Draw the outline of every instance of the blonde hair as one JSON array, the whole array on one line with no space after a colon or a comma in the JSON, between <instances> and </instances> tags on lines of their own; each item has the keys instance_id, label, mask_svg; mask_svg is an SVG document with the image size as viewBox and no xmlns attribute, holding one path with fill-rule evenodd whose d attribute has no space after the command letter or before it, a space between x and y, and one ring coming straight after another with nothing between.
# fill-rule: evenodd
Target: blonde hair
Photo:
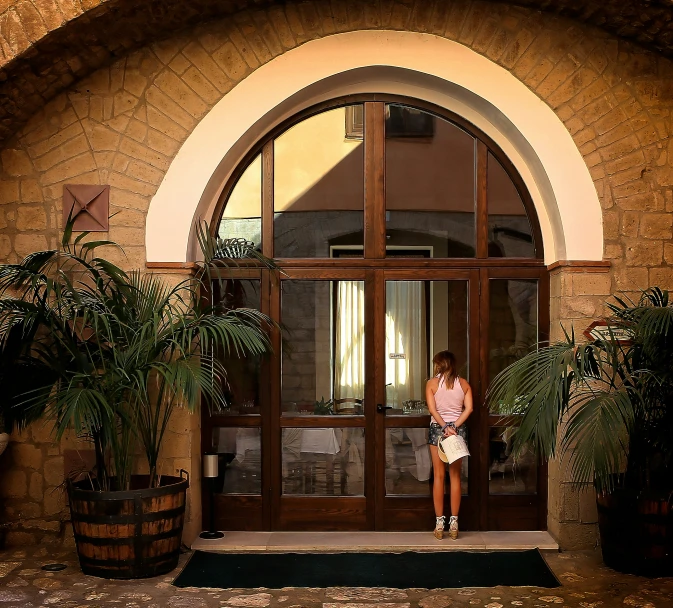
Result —
<instances>
[{"instance_id":1,"label":"blonde hair","mask_svg":"<svg viewBox=\"0 0 673 608\"><path fill-rule=\"evenodd\" d=\"M434 377L440 377L440 385L442 379L447 389L452 388L457 377L456 360L454 354L448 350L444 350L437 353L433 358L433 373Z\"/></svg>"}]
</instances>

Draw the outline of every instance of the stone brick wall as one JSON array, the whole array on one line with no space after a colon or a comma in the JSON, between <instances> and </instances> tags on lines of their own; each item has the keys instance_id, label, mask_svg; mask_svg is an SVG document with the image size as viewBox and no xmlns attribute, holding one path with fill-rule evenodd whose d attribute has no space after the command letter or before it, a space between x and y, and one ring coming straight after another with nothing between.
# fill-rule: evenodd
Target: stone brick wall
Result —
<instances>
[{"instance_id":1,"label":"stone brick wall","mask_svg":"<svg viewBox=\"0 0 673 608\"><path fill-rule=\"evenodd\" d=\"M555 111L572 135L592 174L604 211L605 258L613 263L610 273L577 274L561 268L552 277L552 333L557 336L561 322L583 328L587 320L602 314L605 297L616 290L635 291L650 284L673 287L673 161L669 139L673 101L673 66L670 60L585 24L507 4L470 1L349 3L338 0L260 7L187 30L124 55L110 65L73 84L47 104L8 141L0 153L0 259L12 261L36 249L55 245L59 237L62 187L64 183L110 183L112 220L108 237L124 245L126 259L116 252L113 257L128 267L144 266L144 221L149 204L174 155L198 122L228 91L260 65L306 41L337 32L377 28L426 32L458 41L512 72ZM35 503L47 505L51 480L35 481L30 495L33 468L27 464L0 479L0 493L9 500L5 516L14 520L21 516L15 504L33 494ZM579 503L558 516L557 534L562 538L574 526L583 531L567 537L567 544L579 543L594 526ZM41 455L43 471L50 458L60 457L59 448L28 435L2 459L15 459L21 452ZM198 443L178 438L199 424L185 419L176 433L173 457L187 465ZM33 518L48 518L45 510Z\"/></svg>"},{"instance_id":2,"label":"stone brick wall","mask_svg":"<svg viewBox=\"0 0 673 608\"><path fill-rule=\"evenodd\" d=\"M282 0L188 0L47 0L0 0L0 139L5 140L39 108L74 82L116 59L155 40L166 38L193 25L231 14L239 10L283 5ZM670 56L673 52L671 30L670 7L663 3L643 0L500 0L504 3L521 5L571 17ZM352 26L364 18L367 26L385 25L392 18L410 19L422 26L438 17L442 20L449 5L445 0L397 0L393 2L374 0L354 0L339 7L339 0L289 0L295 4L294 14L309 21L333 19L340 25ZM480 9L489 12L485 2Z\"/></svg>"}]
</instances>

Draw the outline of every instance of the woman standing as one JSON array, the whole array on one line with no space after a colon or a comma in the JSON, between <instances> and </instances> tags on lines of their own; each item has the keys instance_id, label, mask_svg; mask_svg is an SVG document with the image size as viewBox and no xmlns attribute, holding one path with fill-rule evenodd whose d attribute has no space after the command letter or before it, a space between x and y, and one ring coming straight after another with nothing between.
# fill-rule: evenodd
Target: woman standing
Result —
<instances>
[{"instance_id":1,"label":"woman standing","mask_svg":"<svg viewBox=\"0 0 673 608\"><path fill-rule=\"evenodd\" d=\"M436 520L434 534L437 539L442 540L445 526L444 505L445 464L439 457L437 443L438 438L458 434L466 439L466 431L465 422L473 410L473 398L471 388L468 382L457 375L455 356L450 352L445 350L438 353L433 357L434 375L426 384L426 399L431 416L431 420L428 441L432 457L434 477L433 490L433 498ZM458 538L458 516L461 498L461 458L449 464L451 516L449 522L449 536L454 540Z\"/></svg>"}]
</instances>

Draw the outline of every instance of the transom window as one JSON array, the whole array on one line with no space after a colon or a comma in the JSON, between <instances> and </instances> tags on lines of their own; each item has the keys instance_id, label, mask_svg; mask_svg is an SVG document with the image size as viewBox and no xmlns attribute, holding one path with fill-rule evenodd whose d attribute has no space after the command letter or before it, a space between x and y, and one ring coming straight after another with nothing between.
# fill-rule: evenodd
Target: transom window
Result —
<instances>
[{"instance_id":1,"label":"transom window","mask_svg":"<svg viewBox=\"0 0 673 608\"><path fill-rule=\"evenodd\" d=\"M499 148L487 136L460 117L419 102L391 101L382 105L342 100L309 110L278 128L256 147L225 187L220 203L221 219L217 234L222 238L244 238L271 258L286 259L403 257L408 258L542 258L540 232L529 196L518 173ZM367 115L376 107L383 107L382 116ZM378 180L380 188L371 187Z\"/></svg>"}]
</instances>

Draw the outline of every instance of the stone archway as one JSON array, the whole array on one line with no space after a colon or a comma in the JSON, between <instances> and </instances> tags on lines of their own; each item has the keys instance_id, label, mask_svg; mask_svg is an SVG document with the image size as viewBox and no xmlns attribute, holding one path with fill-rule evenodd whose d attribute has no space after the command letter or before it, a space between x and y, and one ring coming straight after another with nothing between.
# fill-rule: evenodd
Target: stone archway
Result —
<instances>
[{"instance_id":1,"label":"stone archway","mask_svg":"<svg viewBox=\"0 0 673 608\"><path fill-rule=\"evenodd\" d=\"M520 172L534 200L542 228L547 264L562 260L601 260L603 252L601 208L589 171L569 133L555 113L508 71L460 44L433 35L391 31L358 31L330 36L304 44L261 66L232 90L201 120L175 157L149 208L146 227L147 258L149 262L188 262L195 256L193 228L199 218L210 218L223 185L252 142L289 115L322 100L348 93L372 92L405 94L438 104L463 116L490 135L504 150Z\"/></svg>"}]
</instances>

